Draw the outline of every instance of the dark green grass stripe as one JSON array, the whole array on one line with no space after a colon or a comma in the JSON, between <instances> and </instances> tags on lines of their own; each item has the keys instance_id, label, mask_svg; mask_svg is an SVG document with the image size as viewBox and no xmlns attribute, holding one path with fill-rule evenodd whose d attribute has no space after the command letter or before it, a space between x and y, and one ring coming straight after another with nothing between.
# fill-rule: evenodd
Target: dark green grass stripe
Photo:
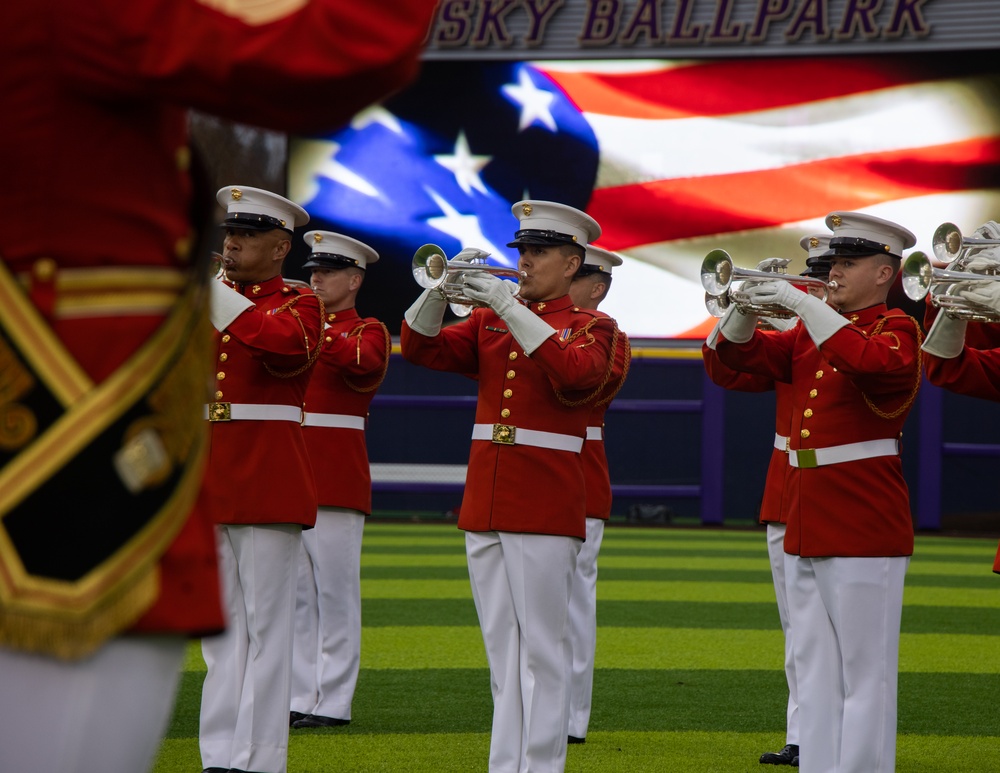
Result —
<instances>
[{"instance_id":1,"label":"dark green grass stripe","mask_svg":"<svg viewBox=\"0 0 1000 773\"><path fill-rule=\"evenodd\" d=\"M759 570L726 570L723 565L716 569L691 569L682 567L640 568L601 567L598 560L599 570L598 589L601 581L720 582L730 582L771 585L772 581L770 570L765 565ZM361 574L362 580L463 580L468 578L467 566L462 564L453 566L406 566L368 565L362 567ZM915 572L908 573L905 583L909 587L929 587L983 589L996 589L1000 594L1000 578L986 567L981 575L919 574Z\"/></svg>"},{"instance_id":2,"label":"dark green grass stripe","mask_svg":"<svg viewBox=\"0 0 1000 773\"><path fill-rule=\"evenodd\" d=\"M776 603L712 603L657 601L598 601L598 621L601 626L620 628L639 627L662 627L711 629L778 630L779 623ZM364 599L362 614L365 627L424 626L430 622L443 626L478 626L474 605L466 599ZM904 609L901 628L904 633L960 634L978 630L1000 632L1000 608L964 607L941 607L912 605Z\"/></svg>"},{"instance_id":3,"label":"dark green grass stripe","mask_svg":"<svg viewBox=\"0 0 1000 773\"><path fill-rule=\"evenodd\" d=\"M671 731L782 732L784 727L786 695L782 671L598 670L595 674L591 731ZM341 734L489 732L491 712L489 677L487 669L373 670L362 669L353 708L352 725L325 732ZM903 674L899 681L899 732L909 734L1000 736L1000 712L995 711L995 700L1000 691L1000 675L966 674ZM168 738L197 738L198 706L202 674L186 674L181 684L178 705Z\"/></svg>"}]
</instances>

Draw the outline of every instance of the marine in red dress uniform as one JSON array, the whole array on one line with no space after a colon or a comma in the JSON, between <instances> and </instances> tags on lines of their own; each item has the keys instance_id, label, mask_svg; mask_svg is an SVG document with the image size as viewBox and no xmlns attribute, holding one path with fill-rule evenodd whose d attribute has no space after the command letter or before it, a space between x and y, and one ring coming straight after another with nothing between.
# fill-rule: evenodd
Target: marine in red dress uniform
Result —
<instances>
[{"instance_id":1,"label":"marine in red dress uniform","mask_svg":"<svg viewBox=\"0 0 1000 773\"><path fill-rule=\"evenodd\" d=\"M994 401L1000 401L1000 325L994 322L973 322L946 314L939 314L928 298L925 326L930 330L923 346L925 370L928 379L932 384L957 393ZM952 290L987 311L987 316L1000 318L1000 282L977 282L964 286L956 285ZM1000 268L1000 259L995 248L980 249L977 258L981 261L989 261L993 270ZM977 229L976 236L990 238L1000 237L1000 226L991 221ZM992 570L1000 574L1000 546Z\"/></svg>"},{"instance_id":2,"label":"marine in red dress uniform","mask_svg":"<svg viewBox=\"0 0 1000 773\"><path fill-rule=\"evenodd\" d=\"M313 250L304 267L312 270L311 286L326 306L324 343L306 393L304 433L318 495L317 527L304 533L300 555L291 708L293 728L340 726L348 723L359 672L361 636L360 560L365 517L371 513L371 478L365 432L369 406L387 371L392 339L385 325L373 317L361 318L354 303L368 269L379 257L370 246L339 233L312 230L303 237Z\"/></svg>"},{"instance_id":3,"label":"marine in red dress uniform","mask_svg":"<svg viewBox=\"0 0 1000 773\"><path fill-rule=\"evenodd\" d=\"M211 524L189 515L206 455L201 413L209 356L203 297L192 282L188 108L279 130L333 129L357 110L413 77L434 2L401 0L377 18L357 4L326 0L289 5L166 0L4 3L0 18L9 34L0 54L4 117L0 130L5 184L0 199L12 216L0 236L3 267L2 371L14 387L0 398L5 433L2 458L5 496L0 516L22 555L0 555L0 627L5 659L27 651L16 666L5 667L4 704L0 710L0 768L7 770L146 770L168 721L186 636L214 632L223 626ZM8 570L32 555L27 577L40 578L54 592L43 598L23 591ZM32 531L38 523L59 539L36 540ZM312 100L319 89L338 91L335 100ZM143 539L127 539L137 523L143 523ZM118 638L127 629L147 635Z\"/></svg>"},{"instance_id":4,"label":"marine in red dress uniform","mask_svg":"<svg viewBox=\"0 0 1000 773\"><path fill-rule=\"evenodd\" d=\"M489 308L476 308L465 322L440 329L446 300L435 290L427 290L406 313L401 339L404 358L429 368L476 376L478 380L478 402L465 490L458 524L466 533L466 549L474 597L490 665L494 710L489 769L494 773L522 770L563 771L566 753L568 664L566 660L568 602L574 561L586 531L586 494L580 454L592 408L612 382L618 333L610 317L575 306L567 293L583 257L583 248L601 232L595 221L576 209L551 202L522 201L513 206L521 225L512 243L520 252L522 302L513 298L508 283L484 272L465 272L465 296Z\"/></svg>"},{"instance_id":5,"label":"marine in red dress uniform","mask_svg":"<svg viewBox=\"0 0 1000 773\"><path fill-rule=\"evenodd\" d=\"M720 321L703 346L703 359L707 372L714 383L727 389L748 392L775 391L775 434L759 512L759 522L766 524L768 554L784 642L784 667L789 693L786 709L786 744L779 752L765 752L759 759L762 764L797 765L799 753L798 691L784 571L784 539L787 519L786 482L791 469L787 460L788 437L790 422L790 385L763 375L739 372L722 363L715 349L718 340ZM803 276L826 279L830 265L822 256L828 249L830 235L814 234L802 238L799 243L809 255ZM757 271L774 270L776 260L778 267L783 268L791 261L769 257L757 265ZM768 327L779 332L791 328L795 319L766 319Z\"/></svg>"},{"instance_id":6,"label":"marine in red dress uniform","mask_svg":"<svg viewBox=\"0 0 1000 773\"><path fill-rule=\"evenodd\" d=\"M894 770L899 627L904 576L913 545L913 529L898 451L899 434L920 384L919 329L916 321L883 305L903 249L916 241L910 232L893 223L859 213L832 213L826 219L834 234L830 242L831 280L839 282L830 299L840 312L784 282L767 282L747 290L754 303L776 303L797 312L801 323L787 332L768 335L753 332L754 316L733 312L723 321L717 350L722 361L737 370L753 372L791 384L787 529L785 534L786 578L800 709L801 766L804 770L885 771Z\"/></svg>"},{"instance_id":7,"label":"marine in red dress uniform","mask_svg":"<svg viewBox=\"0 0 1000 773\"><path fill-rule=\"evenodd\" d=\"M585 743L591 712L593 678L597 623L596 604L597 560L602 542L605 522L611 517L612 491L604 438L604 417L611 402L624 382L630 366L631 352L627 336L621 332L615 354L615 369L612 378L613 389L593 407L587 429L587 439L581 452L586 490L586 538L579 552L573 577L569 608L570 667L568 734L568 743ZM596 310L607 295L611 285L613 268L622 264L621 256L588 244L584 261L570 289L570 295L577 307Z\"/></svg>"}]
</instances>

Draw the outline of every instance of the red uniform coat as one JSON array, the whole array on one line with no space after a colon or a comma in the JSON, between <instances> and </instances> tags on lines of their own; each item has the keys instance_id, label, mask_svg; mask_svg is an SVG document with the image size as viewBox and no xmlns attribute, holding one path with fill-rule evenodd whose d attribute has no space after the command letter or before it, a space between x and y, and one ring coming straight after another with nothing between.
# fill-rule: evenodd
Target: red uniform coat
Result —
<instances>
[{"instance_id":1,"label":"red uniform coat","mask_svg":"<svg viewBox=\"0 0 1000 773\"><path fill-rule=\"evenodd\" d=\"M601 399L593 408L587 427L602 427L602 439L590 439L585 442L581 452L586 488L586 516L606 520L610 518L612 503L612 494L609 470L603 434L604 418L609 405L623 384L630 365L631 353L629 342L625 333L620 333L615 355L615 364L611 383L616 385L610 395Z\"/></svg>"},{"instance_id":2,"label":"red uniform coat","mask_svg":"<svg viewBox=\"0 0 1000 773\"><path fill-rule=\"evenodd\" d=\"M754 393L775 390L775 433L788 438L790 422L790 385L759 374L741 372L729 367L722 362L715 350L703 345L703 360L708 374L714 384L730 390ZM787 489L786 482L791 470L785 450L772 447L760 508L759 523L786 523L788 504L785 494Z\"/></svg>"},{"instance_id":3,"label":"red uniform coat","mask_svg":"<svg viewBox=\"0 0 1000 773\"><path fill-rule=\"evenodd\" d=\"M528 357L509 331L505 322L489 309L475 309L466 321L443 329L437 337L427 337L413 331L404 323L401 335L402 353L407 360L433 369L468 374L478 379L477 424L504 423L528 429L584 438L591 410L612 379L616 326L607 315L574 307L568 295L558 299L530 304L533 310L557 331ZM458 526L463 530L538 533L585 538L586 497L582 466L579 453L520 445L501 445L486 441L473 441Z\"/></svg>"},{"instance_id":4,"label":"red uniform coat","mask_svg":"<svg viewBox=\"0 0 1000 773\"><path fill-rule=\"evenodd\" d=\"M327 315L326 337L322 352L315 365L306 394L305 409L307 413L338 414L367 418L369 406L385 374L391 349L391 339L384 325L374 318L361 318L353 308ZM314 475L319 506L355 509L368 515L371 511L371 475L364 430L332 427L304 426L303 430Z\"/></svg>"},{"instance_id":5,"label":"red uniform coat","mask_svg":"<svg viewBox=\"0 0 1000 773\"><path fill-rule=\"evenodd\" d=\"M279 276L260 284L235 285L236 289L256 304L238 316L223 334L217 334L218 350L214 400L237 404L291 406L301 410L312 371L312 353L320 344L322 324L318 298L309 292L300 295ZM210 452L204 487L212 520L224 524L254 524L297 523L307 527L315 525L317 497L301 423L281 420L237 420L211 423Z\"/></svg>"},{"instance_id":6,"label":"red uniform coat","mask_svg":"<svg viewBox=\"0 0 1000 773\"><path fill-rule=\"evenodd\" d=\"M789 382L790 447L795 450L822 448L877 439L898 439L920 382L918 329L915 320L882 304L847 315L852 323L840 329L818 349L801 323L786 332L769 334L756 333L747 344L738 345L721 339L716 350L723 362L734 368ZM788 515L784 552L805 557L832 556L897 556L913 554L913 530L908 494L898 454L810 468L791 468L787 481Z\"/></svg>"},{"instance_id":7,"label":"red uniform coat","mask_svg":"<svg viewBox=\"0 0 1000 773\"><path fill-rule=\"evenodd\" d=\"M4 185L0 187L2 209L13 215L0 234L0 255L14 273L30 270L37 260L50 257L59 267L86 268L102 266L189 268L188 249L192 241L187 123L189 108L282 131L330 129L416 74L420 50L435 4L432 0L395 0L376 15L364 4L330 0L313 0L271 19L225 14L226 4L193 0L41 0L0 5L0 26L9 33L0 51L0 94L4 108L0 139ZM142 630L216 631L224 623L217 595L214 536L209 522L192 517L164 556L160 568L160 599L139 624ZM52 322L56 333L91 378L102 381L148 338L168 313L162 308L124 316L114 311ZM42 304L50 287L32 294ZM315 99L320 92L334 98Z\"/></svg>"}]
</instances>

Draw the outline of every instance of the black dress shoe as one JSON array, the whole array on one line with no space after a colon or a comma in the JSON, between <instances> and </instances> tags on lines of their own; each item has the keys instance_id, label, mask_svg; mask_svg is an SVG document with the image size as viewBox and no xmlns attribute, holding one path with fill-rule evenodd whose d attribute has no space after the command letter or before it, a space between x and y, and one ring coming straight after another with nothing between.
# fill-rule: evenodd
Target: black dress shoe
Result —
<instances>
[{"instance_id":1,"label":"black dress shoe","mask_svg":"<svg viewBox=\"0 0 1000 773\"><path fill-rule=\"evenodd\" d=\"M567 744L581 744L585 743L585 738L568 735L567 740Z\"/></svg>"},{"instance_id":2,"label":"black dress shoe","mask_svg":"<svg viewBox=\"0 0 1000 773\"><path fill-rule=\"evenodd\" d=\"M294 711L290 711L290 726L294 728L295 722L296 722L305 718L307 714L300 712Z\"/></svg>"},{"instance_id":3,"label":"black dress shoe","mask_svg":"<svg viewBox=\"0 0 1000 773\"><path fill-rule=\"evenodd\" d=\"M790 764L792 768L793 767L799 767L799 757L797 754L792 760Z\"/></svg>"},{"instance_id":4,"label":"black dress shoe","mask_svg":"<svg viewBox=\"0 0 1000 773\"><path fill-rule=\"evenodd\" d=\"M230 773L230 769L226 768L214 767L210 767L204 769L202 773Z\"/></svg>"},{"instance_id":5,"label":"black dress shoe","mask_svg":"<svg viewBox=\"0 0 1000 773\"><path fill-rule=\"evenodd\" d=\"M293 728L307 728L330 727L344 726L350 724L350 720L310 714L293 723Z\"/></svg>"},{"instance_id":6,"label":"black dress shoe","mask_svg":"<svg viewBox=\"0 0 1000 773\"><path fill-rule=\"evenodd\" d=\"M798 745L788 744L779 752L769 752L761 755L760 760L760 764L787 765L797 766L797 760L799 753L799 749Z\"/></svg>"}]
</instances>

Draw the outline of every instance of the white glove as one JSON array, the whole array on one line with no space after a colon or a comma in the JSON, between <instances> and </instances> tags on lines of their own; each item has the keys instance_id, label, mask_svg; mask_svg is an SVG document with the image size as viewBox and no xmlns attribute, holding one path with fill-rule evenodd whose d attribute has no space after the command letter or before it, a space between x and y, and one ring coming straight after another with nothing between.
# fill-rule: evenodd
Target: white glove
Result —
<instances>
[{"instance_id":1,"label":"white glove","mask_svg":"<svg viewBox=\"0 0 1000 773\"><path fill-rule=\"evenodd\" d=\"M974 237L986 239L1000 239L1000 224L992 220L986 222L977 228L974 232Z\"/></svg>"},{"instance_id":2,"label":"white glove","mask_svg":"<svg viewBox=\"0 0 1000 773\"><path fill-rule=\"evenodd\" d=\"M209 283L210 291L210 321L217 331L222 332L243 312L254 307L254 303L221 281L211 279Z\"/></svg>"},{"instance_id":3,"label":"white glove","mask_svg":"<svg viewBox=\"0 0 1000 773\"><path fill-rule=\"evenodd\" d=\"M553 328L529 309L516 301L513 296L517 289L517 284L502 280L487 272L470 272L463 279L463 294L475 301L486 304L505 321L513 336L529 355L556 332Z\"/></svg>"},{"instance_id":4,"label":"white glove","mask_svg":"<svg viewBox=\"0 0 1000 773\"><path fill-rule=\"evenodd\" d=\"M961 296L973 302L990 308L999 313L1000 313L1000 278L996 281L987 281L972 283L968 283L974 285L969 289L964 289L960 292Z\"/></svg>"},{"instance_id":5,"label":"white glove","mask_svg":"<svg viewBox=\"0 0 1000 773\"><path fill-rule=\"evenodd\" d=\"M724 316L719 318L708 335L705 342L709 349L716 350L718 340L722 323L725 318L725 314Z\"/></svg>"},{"instance_id":6,"label":"white glove","mask_svg":"<svg viewBox=\"0 0 1000 773\"><path fill-rule=\"evenodd\" d=\"M765 317L761 319L776 331L783 332L795 326L797 319L793 317L791 318L783 318Z\"/></svg>"},{"instance_id":7,"label":"white glove","mask_svg":"<svg viewBox=\"0 0 1000 773\"><path fill-rule=\"evenodd\" d=\"M791 263L790 259L786 259L774 257L769 257L759 262L756 267L756 270L761 271L775 272L775 269L785 268Z\"/></svg>"},{"instance_id":8,"label":"white glove","mask_svg":"<svg viewBox=\"0 0 1000 773\"><path fill-rule=\"evenodd\" d=\"M752 337L757 325L758 316L753 313L740 313L735 305L731 305L727 310L716 327L726 340L738 344L747 343ZM711 348L716 348L710 344Z\"/></svg>"},{"instance_id":9,"label":"white glove","mask_svg":"<svg viewBox=\"0 0 1000 773\"><path fill-rule=\"evenodd\" d=\"M976 252L974 257L970 257L962 270L971 273L980 273L995 272L1000 270L1000 246L994 247L986 247Z\"/></svg>"},{"instance_id":10,"label":"white glove","mask_svg":"<svg viewBox=\"0 0 1000 773\"><path fill-rule=\"evenodd\" d=\"M501 280L496 276L486 271L469 271L462 274L462 294L469 299L490 307L498 316L503 317L508 310L517 303L513 296L519 286L513 282Z\"/></svg>"},{"instance_id":11,"label":"white glove","mask_svg":"<svg viewBox=\"0 0 1000 773\"><path fill-rule=\"evenodd\" d=\"M478 260L485 260L491 253L472 247L468 247L463 249L452 258L451 260L463 262L470 262Z\"/></svg>"},{"instance_id":12,"label":"white glove","mask_svg":"<svg viewBox=\"0 0 1000 773\"><path fill-rule=\"evenodd\" d=\"M939 313L920 349L943 359L950 359L958 356L963 350L967 325L967 321L953 318L944 313Z\"/></svg>"},{"instance_id":13,"label":"white glove","mask_svg":"<svg viewBox=\"0 0 1000 773\"><path fill-rule=\"evenodd\" d=\"M415 332L428 337L437 336L440 332L445 309L448 302L437 288L425 289L415 302L404 312L404 318L410 328Z\"/></svg>"},{"instance_id":14,"label":"white glove","mask_svg":"<svg viewBox=\"0 0 1000 773\"><path fill-rule=\"evenodd\" d=\"M798 289L788 282L775 280L753 285L744 290L752 303L756 305L776 304L796 313L805 326L807 331L818 348L840 329L851 323L835 311L824 301Z\"/></svg>"}]
</instances>

